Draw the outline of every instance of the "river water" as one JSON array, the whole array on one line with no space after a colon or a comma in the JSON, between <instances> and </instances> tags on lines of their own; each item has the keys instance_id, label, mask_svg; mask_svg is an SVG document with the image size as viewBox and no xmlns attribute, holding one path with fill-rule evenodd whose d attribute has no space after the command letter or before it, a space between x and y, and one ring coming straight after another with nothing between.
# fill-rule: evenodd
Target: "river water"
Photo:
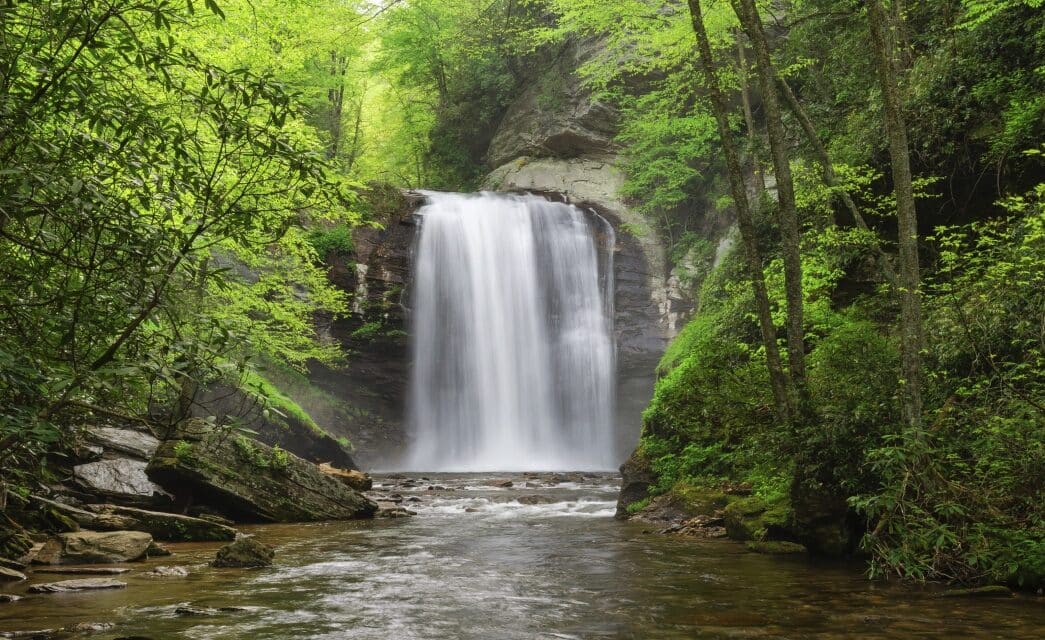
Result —
<instances>
[{"instance_id":1,"label":"river water","mask_svg":"<svg viewBox=\"0 0 1045 640\"><path fill-rule=\"evenodd\" d=\"M123 637L257 640L300 638L335 639L496 639L871 638L1041 638L1045 623L1045 601L1032 595L1000 600L938 598L939 590L868 582L854 565L815 564L803 558L762 556L729 541L684 539L650 533L647 525L612 520L618 480L610 474L537 478L514 474L431 475L409 474L409 478L378 478L377 496L399 495L417 517L373 521L259 526L244 528L277 549L275 567L257 570L218 570L206 566L219 544L176 544L174 557L133 564L124 590L77 594L30 595L17 602L0 605L0 631L54 628L85 622L113 623L115 627L99 633L60 636L109 639ZM149 578L144 572L159 564L187 567L187 578ZM183 617L175 611L186 606L199 608L242 607L242 611ZM36 574L29 583L52 581L63 576ZM24 585L2 587L3 592L24 594ZM511 479L510 489L489 485Z\"/></svg>"}]
</instances>

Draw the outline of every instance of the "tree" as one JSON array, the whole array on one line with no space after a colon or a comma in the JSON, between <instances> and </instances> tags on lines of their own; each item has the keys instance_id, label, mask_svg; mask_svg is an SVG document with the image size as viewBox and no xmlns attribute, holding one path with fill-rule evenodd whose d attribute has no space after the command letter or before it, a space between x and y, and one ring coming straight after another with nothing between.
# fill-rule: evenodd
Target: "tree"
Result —
<instances>
[{"instance_id":1,"label":"tree","mask_svg":"<svg viewBox=\"0 0 1045 640\"><path fill-rule=\"evenodd\" d=\"M913 434L918 434L922 423L923 387L922 352L924 346L917 222L907 132L897 72L893 58L890 42L889 20L880 0L867 0L868 21L876 70L881 89L885 124L888 137L898 223L900 322L903 378L902 401L904 419Z\"/></svg>"},{"instance_id":2,"label":"tree","mask_svg":"<svg viewBox=\"0 0 1045 640\"><path fill-rule=\"evenodd\" d=\"M766 126L772 155L778 198L777 212L781 236L781 248L784 264L787 311L787 328L790 377L799 413L805 414L809 403L806 381L805 352L800 234L794 187L790 164L790 155L777 94L776 82L768 44L754 0L731 0L734 10L750 40L755 54L755 62L766 119Z\"/></svg>"},{"instance_id":3,"label":"tree","mask_svg":"<svg viewBox=\"0 0 1045 640\"><path fill-rule=\"evenodd\" d=\"M700 0L688 0L693 30L696 37L701 68L703 72L705 86L717 123L723 156L726 162L731 195L736 212L755 301L757 314L767 361L777 417L781 423L787 423L793 415L793 407L788 389L788 382L782 368L763 272L763 266L739 155L729 120L729 111L718 80L717 71L706 29Z\"/></svg>"}]
</instances>

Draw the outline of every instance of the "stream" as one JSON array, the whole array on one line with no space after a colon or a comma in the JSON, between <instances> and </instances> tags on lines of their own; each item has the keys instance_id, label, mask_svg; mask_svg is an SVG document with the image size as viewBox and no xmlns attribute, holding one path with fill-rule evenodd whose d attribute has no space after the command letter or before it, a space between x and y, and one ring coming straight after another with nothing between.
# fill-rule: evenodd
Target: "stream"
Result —
<instances>
[{"instance_id":1,"label":"stream","mask_svg":"<svg viewBox=\"0 0 1045 640\"><path fill-rule=\"evenodd\" d=\"M177 555L128 565L127 589L76 594L28 595L18 602L0 605L0 632L64 627L83 622L111 623L115 626L100 632L63 634L68 638L169 638L251 640L298 638L329 639L494 639L873 638L1040 638L1045 624L1045 600L1032 596L985 600L938 597L940 590L867 581L856 564L818 564L804 558L767 556L749 552L735 542L671 537L649 532L650 525L613 520L619 478L608 474L541 474L537 477L518 474L414 474L376 478L375 497L400 496L417 517L367 521L242 527L277 549L275 567L261 570L218 570L206 566L220 543L169 544ZM144 572L157 565L185 566L188 577L149 578ZM77 577L37 574L19 586L4 585L3 591L23 595L27 584ZM187 616L175 612L183 606L210 610ZM510 480L512 487L490 486ZM220 607L243 608L221 613Z\"/></svg>"}]
</instances>

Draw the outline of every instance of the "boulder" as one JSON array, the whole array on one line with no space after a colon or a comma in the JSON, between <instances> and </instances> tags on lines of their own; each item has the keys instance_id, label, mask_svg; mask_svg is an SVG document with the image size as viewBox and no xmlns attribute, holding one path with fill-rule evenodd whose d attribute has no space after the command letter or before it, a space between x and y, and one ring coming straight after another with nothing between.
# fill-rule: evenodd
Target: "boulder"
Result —
<instances>
[{"instance_id":1,"label":"boulder","mask_svg":"<svg viewBox=\"0 0 1045 640\"><path fill-rule=\"evenodd\" d=\"M92 521L81 525L104 531L126 530L143 531L152 535L154 539L162 541L224 541L235 540L236 530L228 526L204 519L183 515L151 511L108 504L99 505L89 505L85 508L95 516Z\"/></svg>"},{"instance_id":2,"label":"boulder","mask_svg":"<svg viewBox=\"0 0 1045 640\"><path fill-rule=\"evenodd\" d=\"M14 582L26 580L26 575L17 570L4 567L0 567L0 582Z\"/></svg>"},{"instance_id":3,"label":"boulder","mask_svg":"<svg viewBox=\"0 0 1045 640\"><path fill-rule=\"evenodd\" d=\"M285 522L364 518L371 517L378 508L375 503L338 480L322 473L315 465L285 451L278 451L244 436L217 429L202 420L191 419L181 424L171 437L163 442L147 468L149 478L179 493L179 498L187 502L203 504L235 519L254 521Z\"/></svg>"},{"instance_id":4,"label":"boulder","mask_svg":"<svg viewBox=\"0 0 1045 640\"><path fill-rule=\"evenodd\" d=\"M649 488L657 481L649 462L637 448L620 468L622 479L621 489L618 497L615 518L620 519L627 519L630 515L628 511L628 506L649 498Z\"/></svg>"},{"instance_id":5,"label":"boulder","mask_svg":"<svg viewBox=\"0 0 1045 640\"><path fill-rule=\"evenodd\" d=\"M150 480L146 473L147 462L125 458L117 458L78 465L73 468L74 478L85 490L118 502L146 506L171 503L171 496L158 485Z\"/></svg>"},{"instance_id":6,"label":"boulder","mask_svg":"<svg viewBox=\"0 0 1045 640\"><path fill-rule=\"evenodd\" d=\"M0 593L0 604L16 602L21 599L19 596L11 594L6 594Z\"/></svg>"},{"instance_id":7,"label":"boulder","mask_svg":"<svg viewBox=\"0 0 1045 640\"><path fill-rule=\"evenodd\" d=\"M146 576L155 577L186 577L189 573L185 567L177 566L157 566L145 574Z\"/></svg>"},{"instance_id":8,"label":"boulder","mask_svg":"<svg viewBox=\"0 0 1045 640\"><path fill-rule=\"evenodd\" d=\"M147 460L152 456L159 444L159 440L149 433L132 429L99 426L86 428L83 433L87 440L108 450L120 452L141 460Z\"/></svg>"},{"instance_id":9,"label":"boulder","mask_svg":"<svg viewBox=\"0 0 1045 640\"><path fill-rule=\"evenodd\" d=\"M349 470L336 468L327 463L323 463L318 465L319 470L323 473L337 479L348 486L357 491L367 491L373 488L373 481L369 474L356 470Z\"/></svg>"},{"instance_id":10,"label":"boulder","mask_svg":"<svg viewBox=\"0 0 1045 640\"><path fill-rule=\"evenodd\" d=\"M271 566L275 553L273 548L258 541L252 537L243 537L219 549L211 566L222 568L253 568Z\"/></svg>"},{"instance_id":11,"label":"boulder","mask_svg":"<svg viewBox=\"0 0 1045 640\"><path fill-rule=\"evenodd\" d=\"M90 578L86 579L78 579L32 585L27 591L29 593L54 593L71 592L91 590L118 589L127 587L126 583L112 579L106 578Z\"/></svg>"},{"instance_id":12,"label":"boulder","mask_svg":"<svg viewBox=\"0 0 1045 640\"><path fill-rule=\"evenodd\" d=\"M152 536L147 533L135 531L96 532L81 531L79 532L59 534L49 540L33 560L33 564L47 565L62 564L90 564L128 562L143 559L152 541Z\"/></svg>"},{"instance_id":13,"label":"boulder","mask_svg":"<svg viewBox=\"0 0 1045 640\"><path fill-rule=\"evenodd\" d=\"M159 512L108 504L96 504L88 505L83 509L60 503L37 496L32 496L33 501L73 522L76 526L73 530L83 527L90 530L101 531L120 531L124 530L143 531L152 534L154 539L166 541L226 541L235 539L236 531L231 527L213 520L163 512Z\"/></svg>"}]
</instances>

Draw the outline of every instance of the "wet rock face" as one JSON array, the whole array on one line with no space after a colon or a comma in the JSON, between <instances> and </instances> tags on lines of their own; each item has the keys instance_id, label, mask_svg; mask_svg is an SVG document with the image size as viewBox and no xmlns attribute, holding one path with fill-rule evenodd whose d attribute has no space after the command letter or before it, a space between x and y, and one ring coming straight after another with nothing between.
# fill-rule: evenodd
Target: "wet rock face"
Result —
<instances>
[{"instance_id":1,"label":"wet rock face","mask_svg":"<svg viewBox=\"0 0 1045 640\"><path fill-rule=\"evenodd\" d=\"M618 499L615 518L620 519L627 519L630 515L627 510L629 505L648 498L650 488L656 479L648 461L636 449L620 468L622 476L622 484Z\"/></svg>"},{"instance_id":2,"label":"wet rock face","mask_svg":"<svg viewBox=\"0 0 1045 640\"><path fill-rule=\"evenodd\" d=\"M188 420L162 444L147 469L150 478L176 492L179 499L187 503L202 504L235 519L251 521L287 522L363 518L372 516L377 507L372 501L339 481L322 473L317 466L285 451L279 452L261 443L214 428L201 420Z\"/></svg>"},{"instance_id":3,"label":"wet rock face","mask_svg":"<svg viewBox=\"0 0 1045 640\"><path fill-rule=\"evenodd\" d=\"M137 531L94 532L88 531L59 534L49 540L33 560L34 564L52 565L57 564L94 564L136 561L144 558L152 541L152 535Z\"/></svg>"},{"instance_id":4,"label":"wet rock face","mask_svg":"<svg viewBox=\"0 0 1045 640\"><path fill-rule=\"evenodd\" d=\"M411 203L396 191L397 201L387 206L397 210L384 213L384 229L360 228L353 231L354 251L349 255L328 255L329 277L336 286L352 295L350 315L324 324L323 337L340 343L350 355L348 366L337 370L318 365L310 367L310 381L345 403L346 410L329 423L356 446L356 460L364 468L379 464L405 447L404 423L409 376L409 286L412 254L418 226L413 213L418 202Z\"/></svg>"},{"instance_id":5,"label":"wet rock face","mask_svg":"<svg viewBox=\"0 0 1045 640\"><path fill-rule=\"evenodd\" d=\"M491 167L496 167L522 156L542 157L546 156L569 157L587 154L612 152L616 147L614 142L619 114L616 109L609 104L592 100L591 91L584 86L576 70L598 52L599 46L596 40L569 43L548 70L527 84L521 95L510 105L488 148L487 160Z\"/></svg>"}]
</instances>

